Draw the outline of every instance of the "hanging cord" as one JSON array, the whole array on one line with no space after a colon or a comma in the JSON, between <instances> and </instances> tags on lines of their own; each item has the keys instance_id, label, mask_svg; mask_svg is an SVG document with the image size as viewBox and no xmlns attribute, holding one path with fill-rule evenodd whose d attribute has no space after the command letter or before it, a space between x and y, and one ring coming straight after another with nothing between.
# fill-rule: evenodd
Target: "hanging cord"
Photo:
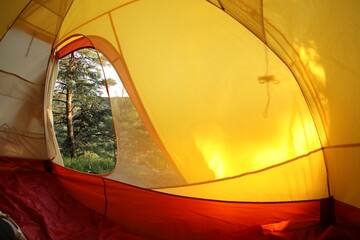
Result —
<instances>
[{"instance_id":1,"label":"hanging cord","mask_svg":"<svg viewBox=\"0 0 360 240\"><path fill-rule=\"evenodd\" d=\"M268 52L267 45L264 44L265 50L266 69L265 75L257 77L260 84L265 84L266 82L267 94L267 102L263 113L263 117L266 118L268 113L268 109L270 104L270 90L269 83L278 84L280 83L280 81L275 79L275 76L273 75L269 75L268 73L269 69L268 56Z\"/></svg>"}]
</instances>

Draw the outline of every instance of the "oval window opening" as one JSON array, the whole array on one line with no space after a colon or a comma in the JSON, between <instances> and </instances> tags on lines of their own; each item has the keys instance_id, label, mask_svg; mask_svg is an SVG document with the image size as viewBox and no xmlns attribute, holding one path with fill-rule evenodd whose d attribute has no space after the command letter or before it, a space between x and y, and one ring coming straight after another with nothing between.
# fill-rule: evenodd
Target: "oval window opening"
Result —
<instances>
[{"instance_id":1,"label":"oval window opening","mask_svg":"<svg viewBox=\"0 0 360 240\"><path fill-rule=\"evenodd\" d=\"M164 155L148 132L119 77L110 62L98 51L86 48L70 53L59 60L59 70L53 96L53 112L55 133L65 167L88 173L101 174L111 173L108 177L112 179L145 188L155 188L185 185L184 179Z\"/></svg>"},{"instance_id":2,"label":"oval window opening","mask_svg":"<svg viewBox=\"0 0 360 240\"><path fill-rule=\"evenodd\" d=\"M106 93L102 67L98 53L93 49L86 48L72 52L59 60L59 67L58 76L55 85L53 97L53 106L54 126L57 140L65 167L85 172L97 174L104 174L114 170L116 159L116 140L109 98Z\"/></svg>"}]
</instances>

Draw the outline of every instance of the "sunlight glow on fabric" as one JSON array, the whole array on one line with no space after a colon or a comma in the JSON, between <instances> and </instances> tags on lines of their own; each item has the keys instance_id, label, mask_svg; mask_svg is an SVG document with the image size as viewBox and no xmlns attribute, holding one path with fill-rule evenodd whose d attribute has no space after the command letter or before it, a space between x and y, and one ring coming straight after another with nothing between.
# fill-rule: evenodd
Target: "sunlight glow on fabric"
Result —
<instances>
[{"instance_id":1,"label":"sunlight glow on fabric","mask_svg":"<svg viewBox=\"0 0 360 240\"><path fill-rule=\"evenodd\" d=\"M197 148L199 149L203 156L210 170L214 172L216 179L219 179L225 177L226 169L224 164L225 158L222 146L221 147L221 142L216 142L216 140L214 139L207 139L203 140L199 137L196 137L195 140Z\"/></svg>"},{"instance_id":2,"label":"sunlight glow on fabric","mask_svg":"<svg viewBox=\"0 0 360 240\"><path fill-rule=\"evenodd\" d=\"M305 65L310 71L310 72L316 76L318 80L320 80L323 85L326 86L325 70L324 69L319 63L320 58L315 48L311 47L307 47L301 46L299 48L300 57L302 61Z\"/></svg>"},{"instance_id":3,"label":"sunlight glow on fabric","mask_svg":"<svg viewBox=\"0 0 360 240\"><path fill-rule=\"evenodd\" d=\"M294 45L299 53L299 57L304 64L304 66L310 74L312 78L316 79L316 84L317 96L320 104L319 108L321 108L323 112L323 123L327 123L324 126L327 133L330 129L330 116L329 101L326 96L327 82L327 78L324 67L322 64L322 60L318 52L317 47L314 42L310 41L309 46L301 45ZM326 138L325 133L319 131L321 141L325 141ZM322 143L325 144L325 142Z\"/></svg>"},{"instance_id":4,"label":"sunlight glow on fabric","mask_svg":"<svg viewBox=\"0 0 360 240\"><path fill-rule=\"evenodd\" d=\"M298 115L291 121L289 134L284 136L282 141L278 142L258 143L248 143L246 147L241 147L237 144L229 141L229 136L219 127L209 127L209 132L195 135L194 139L197 148L201 154L208 167L215 175L215 179L219 179L265 168L284 162L298 156L304 155L320 146L317 137L317 132L311 118ZM261 144L261 148L257 148L254 144ZM254 152L254 148L259 150Z\"/></svg>"}]
</instances>

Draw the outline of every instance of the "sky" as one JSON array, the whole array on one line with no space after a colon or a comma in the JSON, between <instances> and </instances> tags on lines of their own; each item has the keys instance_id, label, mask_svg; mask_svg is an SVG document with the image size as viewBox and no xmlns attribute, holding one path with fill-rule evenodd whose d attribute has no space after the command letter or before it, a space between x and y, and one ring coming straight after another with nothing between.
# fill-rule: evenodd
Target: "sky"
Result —
<instances>
[{"instance_id":1,"label":"sky","mask_svg":"<svg viewBox=\"0 0 360 240\"><path fill-rule=\"evenodd\" d=\"M115 70L112 66L106 66L105 68L104 66L105 75L107 79L111 79L110 78L115 80L115 85L111 86L110 84L109 86L109 91L110 97L119 97L123 96L124 97L128 97L128 95L118 75ZM107 97L106 89L104 87L103 91L103 95L101 96L105 96Z\"/></svg>"}]
</instances>

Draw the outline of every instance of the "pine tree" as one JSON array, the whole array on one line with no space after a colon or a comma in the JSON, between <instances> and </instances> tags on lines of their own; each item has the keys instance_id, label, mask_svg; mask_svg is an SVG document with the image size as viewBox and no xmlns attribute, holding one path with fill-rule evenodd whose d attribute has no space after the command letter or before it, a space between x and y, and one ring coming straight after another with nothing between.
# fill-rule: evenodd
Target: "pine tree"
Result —
<instances>
[{"instance_id":1,"label":"pine tree","mask_svg":"<svg viewBox=\"0 0 360 240\"><path fill-rule=\"evenodd\" d=\"M64 156L74 158L88 154L103 157L114 157L115 140L109 101L108 97L103 97L104 80L102 79L101 68L99 57L96 51L91 49L83 49L71 53L59 61L59 69L58 78L55 87L53 101L53 111L55 128L58 142Z\"/></svg>"}]
</instances>

